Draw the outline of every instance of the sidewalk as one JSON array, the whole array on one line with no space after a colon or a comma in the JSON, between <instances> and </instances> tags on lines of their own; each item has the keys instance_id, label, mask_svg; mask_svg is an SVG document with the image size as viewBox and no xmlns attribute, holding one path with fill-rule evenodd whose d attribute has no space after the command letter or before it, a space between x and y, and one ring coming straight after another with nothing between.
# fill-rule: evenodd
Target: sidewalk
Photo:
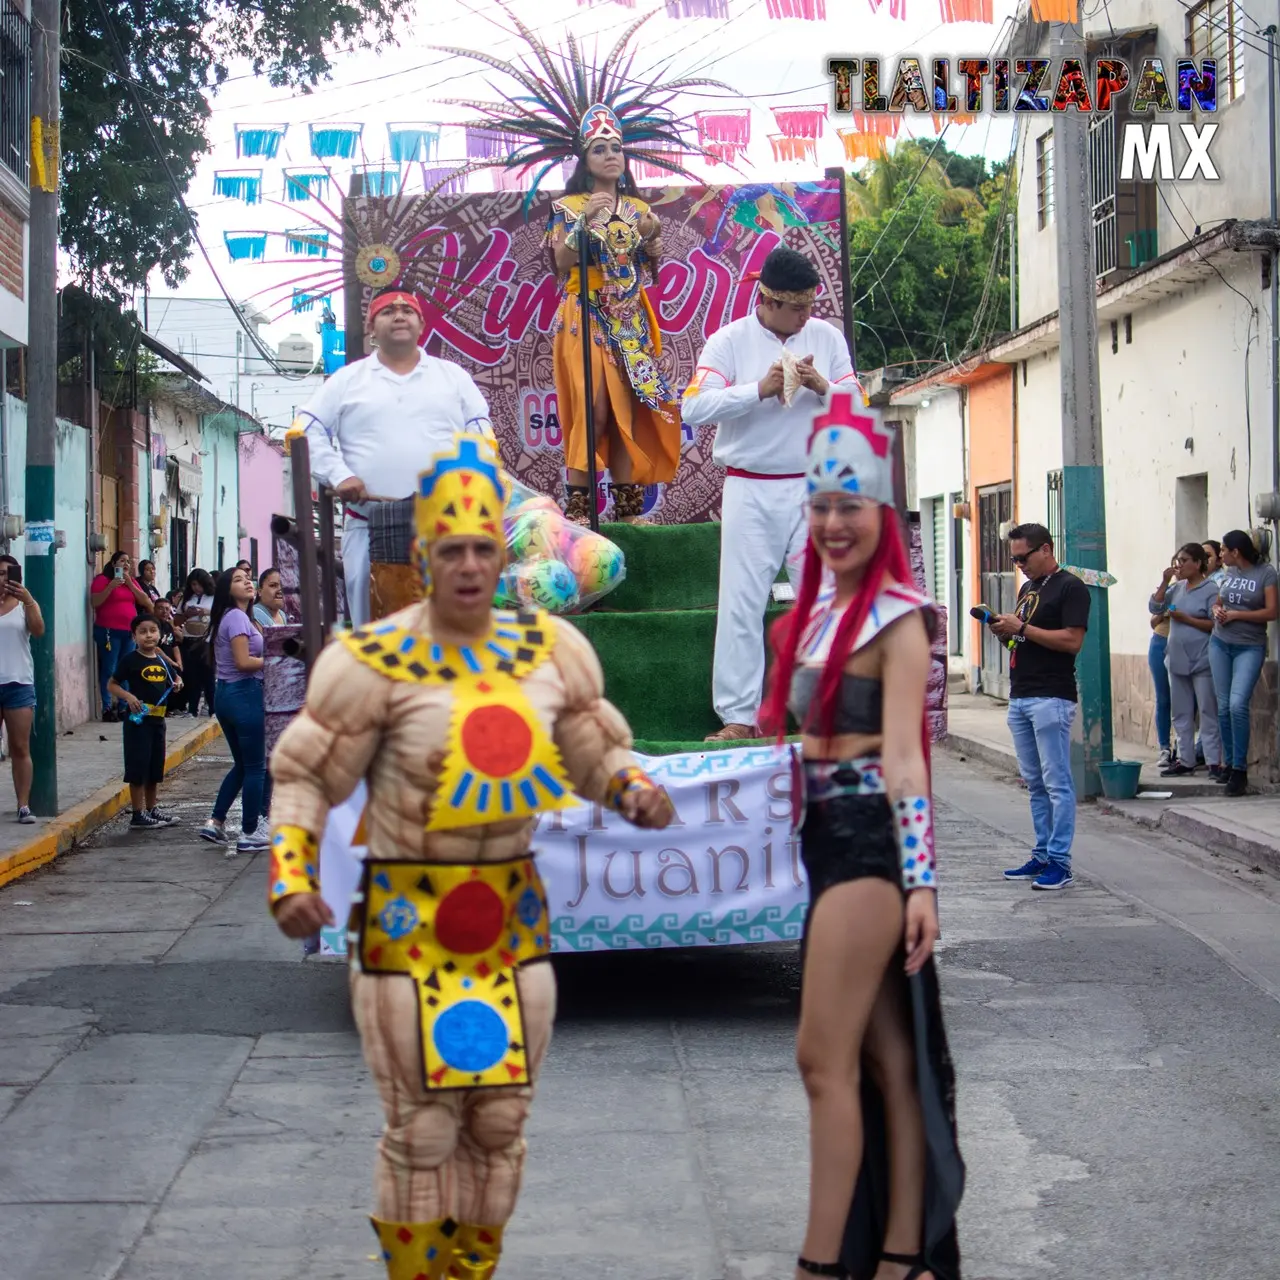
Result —
<instances>
[{"instance_id":1,"label":"sidewalk","mask_svg":"<svg viewBox=\"0 0 1280 1280\"><path fill-rule=\"evenodd\" d=\"M1157 829L1216 853L1224 853L1259 865L1272 874L1280 875L1280 799L1270 787L1260 794L1230 800L1203 774L1189 778L1162 778L1157 768L1158 751L1150 746L1115 740L1114 757L1143 763L1138 798L1126 801L1098 798L1098 810L1117 814L1143 826ZM1009 775L1018 775L1017 760L1006 721L1007 705L985 696L951 693L948 706L948 736L942 745L960 758L977 761Z\"/></svg>"},{"instance_id":2,"label":"sidewalk","mask_svg":"<svg viewBox=\"0 0 1280 1280\"><path fill-rule=\"evenodd\" d=\"M59 816L39 819L35 825L19 825L14 819L16 809L8 760L0 768L0 870L0 886L17 879L68 851L129 804L129 789L121 781L123 766L120 724L90 721L62 734L57 742ZM166 772L176 768L221 734L216 719L176 717L168 723Z\"/></svg>"}]
</instances>

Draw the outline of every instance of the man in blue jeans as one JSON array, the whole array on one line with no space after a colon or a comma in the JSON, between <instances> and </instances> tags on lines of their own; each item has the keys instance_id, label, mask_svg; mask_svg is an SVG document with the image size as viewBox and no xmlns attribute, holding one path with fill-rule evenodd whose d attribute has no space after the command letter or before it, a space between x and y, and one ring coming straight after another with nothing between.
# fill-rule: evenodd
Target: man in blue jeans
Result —
<instances>
[{"instance_id":1,"label":"man in blue jeans","mask_svg":"<svg viewBox=\"0 0 1280 1280\"><path fill-rule=\"evenodd\" d=\"M1021 774L1029 792L1036 844L1026 864L1003 872L1007 880L1031 880L1034 890L1057 890L1072 885L1071 848L1075 830L1076 802L1070 752L1071 731L1078 704L1075 659L1085 640L1091 604L1088 589L1079 579L1058 566L1049 530L1040 524L1022 524L1009 531L1011 559L1026 577L1014 614L999 615L989 624L996 636L1016 641L1010 657L1011 691L1008 719Z\"/></svg>"}]
</instances>

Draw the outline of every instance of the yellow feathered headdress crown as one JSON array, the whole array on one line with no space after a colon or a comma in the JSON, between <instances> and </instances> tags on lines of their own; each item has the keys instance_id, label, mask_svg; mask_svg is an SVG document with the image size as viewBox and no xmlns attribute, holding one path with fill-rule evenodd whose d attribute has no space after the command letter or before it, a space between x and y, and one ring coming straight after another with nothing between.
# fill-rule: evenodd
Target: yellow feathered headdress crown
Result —
<instances>
[{"instance_id":1,"label":"yellow feathered headdress crown","mask_svg":"<svg viewBox=\"0 0 1280 1280\"><path fill-rule=\"evenodd\" d=\"M493 445L482 437L470 434L456 438L454 452L438 456L432 469L421 474L415 508L417 535L423 546L448 537L478 537L490 539L505 547L503 516L510 489Z\"/></svg>"}]
</instances>

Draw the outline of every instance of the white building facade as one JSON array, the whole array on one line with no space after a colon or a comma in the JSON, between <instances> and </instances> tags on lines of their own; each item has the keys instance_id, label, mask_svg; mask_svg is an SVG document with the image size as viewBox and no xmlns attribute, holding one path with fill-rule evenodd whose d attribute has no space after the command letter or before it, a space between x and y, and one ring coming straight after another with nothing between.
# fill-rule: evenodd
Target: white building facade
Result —
<instances>
[{"instance_id":1,"label":"white building facade","mask_svg":"<svg viewBox=\"0 0 1280 1280\"><path fill-rule=\"evenodd\" d=\"M1154 742L1154 695L1146 656L1151 632L1146 602L1178 545L1258 525L1252 495L1271 491L1276 443L1271 432L1269 255L1243 246L1240 223L1268 217L1268 104L1264 42L1232 0L1196 5L1173 0L1116 0L1084 21L1091 57L1124 58L1135 73L1145 56L1161 57L1175 95L1177 58L1218 58L1219 128L1210 151L1223 177L1219 182L1121 181L1118 168L1126 111L1093 119L1090 128L1100 375L1109 571L1119 580L1109 593L1114 731L1123 739ZM1052 113L1019 115L1016 239L1018 331L990 348L988 359L1013 366L1016 407L1014 509L1017 522L1039 521L1061 537L1062 406L1059 367L1057 221ZM1048 55L1048 43L1024 26L1013 36L1015 53ZM1210 116L1197 112L1158 118L1204 125ZM1175 127L1175 170L1187 154ZM1275 750L1255 730L1254 752ZM1254 707L1269 698L1270 668Z\"/></svg>"},{"instance_id":2,"label":"white building facade","mask_svg":"<svg viewBox=\"0 0 1280 1280\"><path fill-rule=\"evenodd\" d=\"M926 586L931 597L947 609L950 663L953 670L964 674L969 666L970 630L965 621L971 605L964 506L967 491L966 468L967 450L966 399L960 388L932 387L919 393L894 396L892 413L910 413L909 428L903 431L907 466L908 508L919 511Z\"/></svg>"},{"instance_id":3,"label":"white building facade","mask_svg":"<svg viewBox=\"0 0 1280 1280\"><path fill-rule=\"evenodd\" d=\"M200 368L209 380L210 391L222 401L256 419L275 439L283 436L299 410L313 398L324 381L316 332L291 334L274 348L261 332L269 317L248 305L243 311L247 322L274 358L264 358L226 300L152 294L138 310L152 336ZM307 322L299 317L299 327Z\"/></svg>"}]
</instances>

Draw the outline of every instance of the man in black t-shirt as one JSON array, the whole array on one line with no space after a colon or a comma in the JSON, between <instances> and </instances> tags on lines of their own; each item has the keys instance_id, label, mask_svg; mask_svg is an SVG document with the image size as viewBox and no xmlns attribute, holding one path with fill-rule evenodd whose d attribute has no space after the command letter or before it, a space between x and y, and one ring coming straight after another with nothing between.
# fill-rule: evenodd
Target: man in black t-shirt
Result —
<instances>
[{"instance_id":1,"label":"man in black t-shirt","mask_svg":"<svg viewBox=\"0 0 1280 1280\"><path fill-rule=\"evenodd\" d=\"M1044 525L1026 524L1014 527L1008 536L1012 559L1027 579L1020 591L1015 613L996 616L989 625L996 636L1016 641L1010 657L1011 692L1008 719L1021 774L1029 791L1036 844L1026 864L1003 872L1007 880L1031 880L1034 890L1062 889L1072 884L1071 853L1076 814L1076 797L1071 766L1071 731L1078 704L1075 661L1086 636L1091 603L1089 590L1078 578L1058 566L1051 537Z\"/></svg>"}]
</instances>

